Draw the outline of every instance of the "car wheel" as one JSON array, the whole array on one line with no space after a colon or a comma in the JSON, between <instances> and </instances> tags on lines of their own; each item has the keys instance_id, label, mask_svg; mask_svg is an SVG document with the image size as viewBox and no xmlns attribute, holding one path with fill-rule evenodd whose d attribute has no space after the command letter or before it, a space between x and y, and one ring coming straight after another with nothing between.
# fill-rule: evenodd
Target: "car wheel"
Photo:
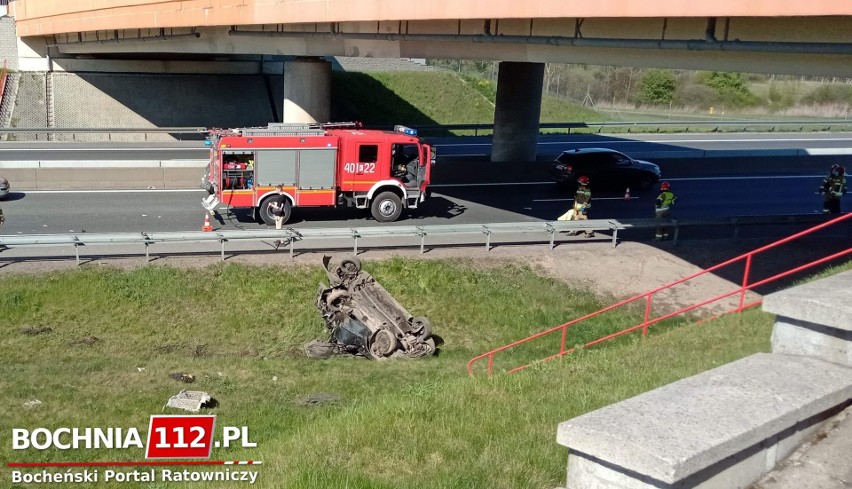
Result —
<instances>
[{"instance_id":1,"label":"car wheel","mask_svg":"<svg viewBox=\"0 0 852 489\"><path fill-rule=\"evenodd\" d=\"M359 258L355 257L346 258L341 261L339 267L344 273L351 274L356 274L361 271L361 262Z\"/></svg>"},{"instance_id":2,"label":"car wheel","mask_svg":"<svg viewBox=\"0 0 852 489\"><path fill-rule=\"evenodd\" d=\"M432 333L432 326L430 321L425 317L415 317L412 321L412 328L415 332L418 340L423 341L431 337Z\"/></svg>"},{"instance_id":3,"label":"car wheel","mask_svg":"<svg viewBox=\"0 0 852 489\"><path fill-rule=\"evenodd\" d=\"M384 328L375 333L369 347L370 354L375 358L383 358L392 354L397 349L397 343L396 339L392 333Z\"/></svg>"},{"instance_id":4,"label":"car wheel","mask_svg":"<svg viewBox=\"0 0 852 489\"><path fill-rule=\"evenodd\" d=\"M639 182L639 189L643 191L647 191L651 189L657 181L653 177L647 176L643 176Z\"/></svg>"}]
</instances>

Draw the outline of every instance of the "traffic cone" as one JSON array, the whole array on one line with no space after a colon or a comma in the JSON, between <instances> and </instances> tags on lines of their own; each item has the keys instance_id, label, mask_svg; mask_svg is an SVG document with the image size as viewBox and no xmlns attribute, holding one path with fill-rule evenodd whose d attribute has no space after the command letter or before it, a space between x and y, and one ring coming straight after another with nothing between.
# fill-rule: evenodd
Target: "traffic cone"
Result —
<instances>
[{"instance_id":1,"label":"traffic cone","mask_svg":"<svg viewBox=\"0 0 852 489\"><path fill-rule=\"evenodd\" d=\"M624 196L624 200L630 200L631 198L630 193L630 189L631 188L627 187Z\"/></svg>"},{"instance_id":2,"label":"traffic cone","mask_svg":"<svg viewBox=\"0 0 852 489\"><path fill-rule=\"evenodd\" d=\"M213 227L211 225L209 218L209 214L205 212L205 217L203 227L202 226L202 231L207 232L211 232L213 231Z\"/></svg>"}]
</instances>

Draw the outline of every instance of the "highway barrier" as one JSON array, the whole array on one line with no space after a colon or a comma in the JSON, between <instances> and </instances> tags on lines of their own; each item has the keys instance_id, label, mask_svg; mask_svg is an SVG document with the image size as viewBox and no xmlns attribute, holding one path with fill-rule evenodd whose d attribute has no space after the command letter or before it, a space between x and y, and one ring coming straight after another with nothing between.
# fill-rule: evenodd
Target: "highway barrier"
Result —
<instances>
[{"instance_id":1,"label":"highway barrier","mask_svg":"<svg viewBox=\"0 0 852 489\"><path fill-rule=\"evenodd\" d=\"M305 250L327 250L335 240L353 240L353 254L358 254L359 240L374 238L383 248L391 244L398 247L409 247L419 245L421 253L426 251L427 239L451 236L468 238L467 242L447 244L429 243L429 246L457 246L470 243L471 237L481 237L486 250L492 249L492 241L498 241L504 244L526 244L547 242L551 250L569 234L590 230L610 234L600 236L616 247L619 241L619 232L636 229L647 229L665 225L674 229L674 244L677 244L682 227L693 226L705 228L722 226L733 227L733 237L739 236L741 228L762 225L800 225L820 223L826 220L826 215L803 215L761 216L746 216L712 219L677 220L671 219L603 219L580 221L541 221L471 224L452 224L409 226L370 226L343 228L318 228L271 230L229 230L173 232L77 233L17 235L0 235L0 249L7 248L57 246L74 248L74 254L79 265L81 247L110 245L137 245L144 248L146 262L150 260L149 249L152 245L183 243L219 243L221 260L226 258L226 248L228 244L259 242L276 243L288 247L292 258L297 243L305 242ZM192 249L169 253L198 253L204 250ZM0 254L0 260L16 260L13 256ZM256 251L239 250L232 246L231 253ZM849 235L848 225L844 232Z\"/></svg>"}]
</instances>

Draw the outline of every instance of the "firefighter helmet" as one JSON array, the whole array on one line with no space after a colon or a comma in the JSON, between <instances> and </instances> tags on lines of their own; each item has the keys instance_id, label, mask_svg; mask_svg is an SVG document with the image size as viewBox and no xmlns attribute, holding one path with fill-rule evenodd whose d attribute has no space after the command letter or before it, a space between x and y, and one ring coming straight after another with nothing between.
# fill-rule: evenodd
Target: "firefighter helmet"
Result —
<instances>
[{"instance_id":1,"label":"firefighter helmet","mask_svg":"<svg viewBox=\"0 0 852 489\"><path fill-rule=\"evenodd\" d=\"M838 165L837 168L837 176L843 176L845 173L845 168L842 166Z\"/></svg>"},{"instance_id":2,"label":"firefighter helmet","mask_svg":"<svg viewBox=\"0 0 852 489\"><path fill-rule=\"evenodd\" d=\"M666 191L670 189L670 186L669 182L665 181L661 183L660 188L661 191Z\"/></svg>"},{"instance_id":3,"label":"firefighter helmet","mask_svg":"<svg viewBox=\"0 0 852 489\"><path fill-rule=\"evenodd\" d=\"M590 180L588 179L590 178L584 175L578 178L578 183L582 185L588 185Z\"/></svg>"}]
</instances>

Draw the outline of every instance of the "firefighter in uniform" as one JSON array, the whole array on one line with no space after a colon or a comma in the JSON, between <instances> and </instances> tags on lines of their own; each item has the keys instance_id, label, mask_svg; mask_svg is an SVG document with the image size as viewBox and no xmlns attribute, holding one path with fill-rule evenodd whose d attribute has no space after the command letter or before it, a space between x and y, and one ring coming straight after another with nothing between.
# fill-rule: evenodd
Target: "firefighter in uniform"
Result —
<instances>
[{"instance_id":1,"label":"firefighter in uniform","mask_svg":"<svg viewBox=\"0 0 852 489\"><path fill-rule=\"evenodd\" d=\"M665 181L660 184L660 193L655 202L655 217L658 219L668 219L671 214L671 209L675 204L677 200L676 194L672 191L669 183ZM669 235L669 227L660 225L656 230L655 241L658 241L668 239Z\"/></svg>"},{"instance_id":2,"label":"firefighter in uniform","mask_svg":"<svg viewBox=\"0 0 852 489\"><path fill-rule=\"evenodd\" d=\"M586 176L582 176L577 179L579 185L574 198L574 203L571 209L557 219L570 221L577 220L588 220L587 212L591 205L591 192L589 188L590 179ZM595 236L594 230L585 230L586 237L590 238ZM568 235L577 235L578 231L570 231Z\"/></svg>"},{"instance_id":3,"label":"firefighter in uniform","mask_svg":"<svg viewBox=\"0 0 852 489\"><path fill-rule=\"evenodd\" d=\"M823 213L839 214L841 212L840 207L840 198L847 193L847 184L845 176L845 168L835 163L831 168L829 175L824 180L820 188L820 192L823 196Z\"/></svg>"}]
</instances>

